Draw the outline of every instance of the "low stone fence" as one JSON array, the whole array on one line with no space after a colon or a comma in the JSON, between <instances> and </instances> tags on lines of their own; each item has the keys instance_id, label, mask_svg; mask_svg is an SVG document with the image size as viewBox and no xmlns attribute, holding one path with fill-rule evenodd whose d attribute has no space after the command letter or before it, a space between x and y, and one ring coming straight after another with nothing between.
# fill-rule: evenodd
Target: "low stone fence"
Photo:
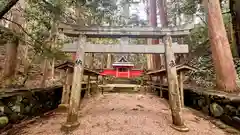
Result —
<instances>
[{"instance_id":1,"label":"low stone fence","mask_svg":"<svg viewBox=\"0 0 240 135\"><path fill-rule=\"evenodd\" d=\"M215 118L219 119L226 124L240 130L240 95L235 94L231 94L223 92L207 90L200 88L185 88L184 91L184 102L185 106L188 106L197 110L201 111L206 114ZM163 86L162 85L163 89L161 89L163 98L168 99L168 93L167 86ZM156 89L157 94L160 95L160 89Z\"/></svg>"},{"instance_id":2,"label":"low stone fence","mask_svg":"<svg viewBox=\"0 0 240 135\"><path fill-rule=\"evenodd\" d=\"M57 108L61 101L62 90L62 86L58 86L54 87L48 88L26 89L8 90L7 90L0 92L0 129L4 127L9 124L14 124L19 122L24 119L35 116L37 116L54 109Z\"/></svg>"},{"instance_id":3,"label":"low stone fence","mask_svg":"<svg viewBox=\"0 0 240 135\"><path fill-rule=\"evenodd\" d=\"M239 96L235 94L230 94L222 92L206 90L192 89L185 89L184 93L185 99L185 105L201 111L206 114L219 119L223 122L239 130L240 130L240 96Z\"/></svg>"}]
</instances>

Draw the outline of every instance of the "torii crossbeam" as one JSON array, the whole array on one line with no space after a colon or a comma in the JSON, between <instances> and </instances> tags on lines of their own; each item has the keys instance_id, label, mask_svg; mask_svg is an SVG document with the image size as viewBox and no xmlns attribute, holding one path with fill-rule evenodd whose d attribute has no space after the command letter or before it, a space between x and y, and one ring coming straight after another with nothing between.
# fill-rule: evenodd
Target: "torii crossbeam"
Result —
<instances>
[{"instance_id":1,"label":"torii crossbeam","mask_svg":"<svg viewBox=\"0 0 240 135\"><path fill-rule=\"evenodd\" d=\"M90 38L119 38L123 37L138 38L161 38L165 36L165 35L169 35L172 37L180 37L189 35L189 32L193 27L194 26L189 24L175 27L169 27L165 28L155 27L156 28L150 27L121 27L117 26L113 27L83 27L75 24L71 24L61 23L59 26L59 30L63 32L66 35L72 37L77 37L80 35L85 35Z\"/></svg>"},{"instance_id":2,"label":"torii crossbeam","mask_svg":"<svg viewBox=\"0 0 240 135\"><path fill-rule=\"evenodd\" d=\"M82 45L85 53L128 53L135 54L133 53L151 54L158 54L165 53L165 49L164 44L154 45L130 45L112 44L93 44L87 43L84 45ZM172 48L174 53L187 53L189 52L188 45L185 44L181 45L178 44L174 42ZM77 51L77 47L80 45L76 42L75 42L71 44L65 44L62 49L62 51L67 52L71 52L69 53L75 52Z\"/></svg>"}]
</instances>

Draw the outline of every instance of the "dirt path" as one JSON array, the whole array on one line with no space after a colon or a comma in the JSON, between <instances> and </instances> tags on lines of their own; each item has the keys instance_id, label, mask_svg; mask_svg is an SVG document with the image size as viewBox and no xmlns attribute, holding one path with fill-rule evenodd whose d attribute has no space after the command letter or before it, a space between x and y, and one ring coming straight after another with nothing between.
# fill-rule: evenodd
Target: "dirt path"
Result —
<instances>
[{"instance_id":1,"label":"dirt path","mask_svg":"<svg viewBox=\"0 0 240 135\"><path fill-rule=\"evenodd\" d=\"M165 101L154 96L149 95L129 94L107 94L97 99L88 101L82 109L80 118L81 124L71 135L225 135L224 131L218 128L209 122L200 118L196 116L189 110L185 109L183 113L186 125L190 128L190 131L186 133L181 133L177 131L172 129L169 125L171 124L171 114ZM18 135L64 135L64 133L60 131L61 125L65 122L66 118L66 114L57 114L46 120L39 120L33 124L29 125L21 131Z\"/></svg>"}]
</instances>

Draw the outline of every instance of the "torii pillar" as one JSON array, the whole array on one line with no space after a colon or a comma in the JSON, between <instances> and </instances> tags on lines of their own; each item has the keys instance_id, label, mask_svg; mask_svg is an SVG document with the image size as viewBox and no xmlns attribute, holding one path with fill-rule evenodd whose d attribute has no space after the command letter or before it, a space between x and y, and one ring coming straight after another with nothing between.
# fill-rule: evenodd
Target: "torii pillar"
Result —
<instances>
[{"instance_id":1,"label":"torii pillar","mask_svg":"<svg viewBox=\"0 0 240 135\"><path fill-rule=\"evenodd\" d=\"M63 126L62 128L65 129L75 128L79 126L78 117L78 109L80 104L81 92L82 87L81 82L83 78L84 66L84 57L85 55L84 48L86 41L86 36L84 35L80 35L78 41L76 56L76 58L74 68L73 79L71 92L70 101L68 112L67 121Z\"/></svg>"}]
</instances>

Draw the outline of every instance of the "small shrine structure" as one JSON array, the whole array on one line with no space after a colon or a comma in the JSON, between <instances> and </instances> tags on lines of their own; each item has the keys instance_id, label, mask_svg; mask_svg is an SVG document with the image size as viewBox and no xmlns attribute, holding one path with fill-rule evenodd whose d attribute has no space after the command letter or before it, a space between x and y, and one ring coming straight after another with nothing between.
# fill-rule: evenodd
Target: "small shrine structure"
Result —
<instances>
[{"instance_id":1,"label":"small shrine structure","mask_svg":"<svg viewBox=\"0 0 240 135\"><path fill-rule=\"evenodd\" d=\"M136 69L132 69L134 68L134 64L132 62L128 62L124 56L122 56L118 61L113 63L112 66L114 68L110 69L105 69L99 74L106 76L113 76L119 78L132 78L141 76L143 72L143 70Z\"/></svg>"}]
</instances>

